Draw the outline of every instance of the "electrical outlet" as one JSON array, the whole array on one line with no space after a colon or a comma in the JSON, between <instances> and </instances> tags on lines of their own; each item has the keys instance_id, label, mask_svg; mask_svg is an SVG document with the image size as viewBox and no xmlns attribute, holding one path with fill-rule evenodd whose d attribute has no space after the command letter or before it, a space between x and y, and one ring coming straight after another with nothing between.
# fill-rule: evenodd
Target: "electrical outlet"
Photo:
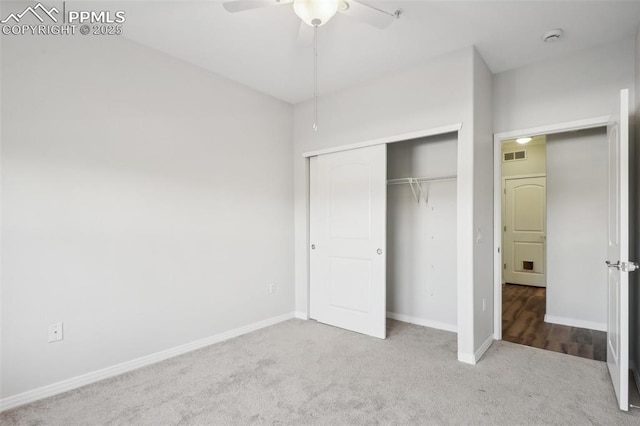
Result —
<instances>
[{"instance_id":1,"label":"electrical outlet","mask_svg":"<svg viewBox=\"0 0 640 426\"><path fill-rule=\"evenodd\" d=\"M51 342L59 341L63 340L63 322L57 322L59 323L52 324L49 326L48 333L48 340L51 344Z\"/></svg>"},{"instance_id":2,"label":"electrical outlet","mask_svg":"<svg viewBox=\"0 0 640 426\"><path fill-rule=\"evenodd\" d=\"M269 286L269 293L272 294L276 292L276 285L275 283L271 283Z\"/></svg>"},{"instance_id":3,"label":"electrical outlet","mask_svg":"<svg viewBox=\"0 0 640 426\"><path fill-rule=\"evenodd\" d=\"M487 299L483 298L482 303L482 308L483 312L486 311L486 300Z\"/></svg>"}]
</instances>

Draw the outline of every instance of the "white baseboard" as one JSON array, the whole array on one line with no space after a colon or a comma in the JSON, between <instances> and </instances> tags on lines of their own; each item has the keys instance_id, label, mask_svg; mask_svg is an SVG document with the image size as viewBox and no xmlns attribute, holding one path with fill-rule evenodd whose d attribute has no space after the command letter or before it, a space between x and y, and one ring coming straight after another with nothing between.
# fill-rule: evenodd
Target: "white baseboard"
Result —
<instances>
[{"instance_id":1,"label":"white baseboard","mask_svg":"<svg viewBox=\"0 0 640 426\"><path fill-rule=\"evenodd\" d=\"M467 353L458 353L458 361L469 364L474 365L478 363L478 362L490 347L494 340L493 334L487 338L487 339L473 354Z\"/></svg>"},{"instance_id":2,"label":"white baseboard","mask_svg":"<svg viewBox=\"0 0 640 426\"><path fill-rule=\"evenodd\" d=\"M468 364L474 365L476 364L474 356L474 354L462 353L458 353L458 361Z\"/></svg>"},{"instance_id":3,"label":"white baseboard","mask_svg":"<svg viewBox=\"0 0 640 426\"><path fill-rule=\"evenodd\" d=\"M475 353L474 356L475 363L477 363L482 357L490 347L494 341L494 339L493 335L490 335L487 339L478 349Z\"/></svg>"},{"instance_id":4,"label":"white baseboard","mask_svg":"<svg viewBox=\"0 0 640 426\"><path fill-rule=\"evenodd\" d=\"M300 311L296 311L294 314L294 317L300 319L304 320L308 320L309 318L308 314L305 312Z\"/></svg>"},{"instance_id":5,"label":"white baseboard","mask_svg":"<svg viewBox=\"0 0 640 426\"><path fill-rule=\"evenodd\" d=\"M32 390L8 397L0 400L0 412L87 385L143 367L195 350L239 336L279 323L294 318L294 313L293 312L270 318L222 333L142 357L98 370Z\"/></svg>"},{"instance_id":6,"label":"white baseboard","mask_svg":"<svg viewBox=\"0 0 640 426\"><path fill-rule=\"evenodd\" d=\"M589 321L580 320L571 318L561 317L549 315L545 315L544 322L575 327L588 329L602 331L607 331L606 323L600 323Z\"/></svg>"},{"instance_id":7,"label":"white baseboard","mask_svg":"<svg viewBox=\"0 0 640 426\"><path fill-rule=\"evenodd\" d=\"M410 323L427 327L457 333L457 326L436 321L429 320L421 318L395 313L387 311L387 318L389 318L404 322Z\"/></svg>"}]
</instances>

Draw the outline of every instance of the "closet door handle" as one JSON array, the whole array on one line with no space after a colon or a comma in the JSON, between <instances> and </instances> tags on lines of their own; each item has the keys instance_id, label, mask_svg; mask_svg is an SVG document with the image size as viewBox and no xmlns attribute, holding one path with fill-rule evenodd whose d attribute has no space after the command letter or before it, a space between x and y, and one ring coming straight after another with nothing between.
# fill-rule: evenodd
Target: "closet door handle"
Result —
<instances>
[{"instance_id":1,"label":"closet door handle","mask_svg":"<svg viewBox=\"0 0 640 426\"><path fill-rule=\"evenodd\" d=\"M378 248L376 252L377 252L378 255L382 255L383 252L381 248Z\"/></svg>"}]
</instances>

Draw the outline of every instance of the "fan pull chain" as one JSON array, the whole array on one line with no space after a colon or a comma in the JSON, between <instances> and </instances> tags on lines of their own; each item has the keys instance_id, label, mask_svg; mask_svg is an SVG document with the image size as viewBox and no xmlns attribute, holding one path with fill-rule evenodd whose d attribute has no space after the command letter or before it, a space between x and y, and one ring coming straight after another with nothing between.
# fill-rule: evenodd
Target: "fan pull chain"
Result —
<instances>
[{"instance_id":1,"label":"fan pull chain","mask_svg":"<svg viewBox=\"0 0 640 426\"><path fill-rule=\"evenodd\" d=\"M314 28L314 117L313 130L317 132L318 128L318 82L317 84L318 76L318 28L317 24Z\"/></svg>"}]
</instances>

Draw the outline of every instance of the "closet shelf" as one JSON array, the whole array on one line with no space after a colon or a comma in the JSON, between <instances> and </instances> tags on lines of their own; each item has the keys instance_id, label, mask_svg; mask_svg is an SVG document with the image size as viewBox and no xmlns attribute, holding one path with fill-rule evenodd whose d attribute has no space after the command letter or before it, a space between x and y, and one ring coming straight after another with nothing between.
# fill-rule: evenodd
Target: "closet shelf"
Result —
<instances>
[{"instance_id":1,"label":"closet shelf","mask_svg":"<svg viewBox=\"0 0 640 426\"><path fill-rule=\"evenodd\" d=\"M423 194L422 183L436 182L449 181L454 180L458 177L455 175L449 175L445 176L431 177L426 177L412 178L414 177L394 179L387 180L387 185L392 185L409 184L413 194L417 202L420 203L420 198L421 200ZM428 192L424 191L425 203L428 203Z\"/></svg>"}]
</instances>

